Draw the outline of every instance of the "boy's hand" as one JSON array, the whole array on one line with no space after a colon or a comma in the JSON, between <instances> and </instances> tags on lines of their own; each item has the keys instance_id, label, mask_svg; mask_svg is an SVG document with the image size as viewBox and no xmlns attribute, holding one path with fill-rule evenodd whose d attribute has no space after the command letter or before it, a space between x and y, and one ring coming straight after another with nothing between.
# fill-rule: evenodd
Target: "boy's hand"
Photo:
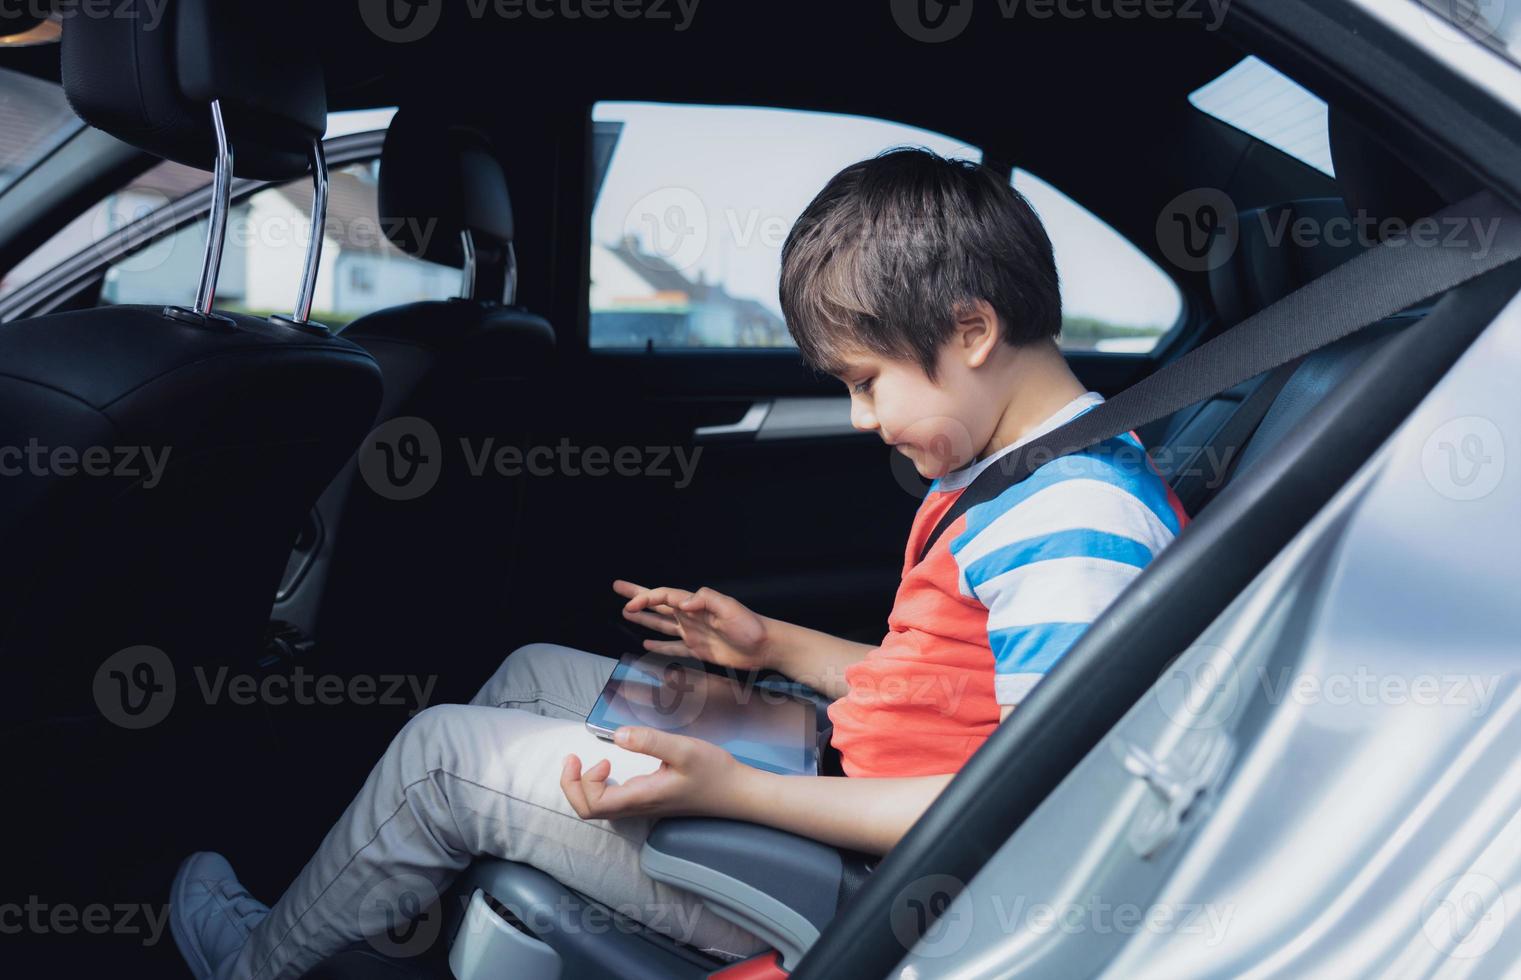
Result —
<instances>
[{"instance_id":1,"label":"boy's hand","mask_svg":"<svg viewBox=\"0 0 1521 980\"><path fill-rule=\"evenodd\" d=\"M624 605L623 616L630 621L676 638L672 640L644 640L644 648L652 652L694 658L727 667L749 670L771 667L767 650L767 625L764 619L733 598L705 587L693 593L673 588L649 589L621 579L613 583L614 591L630 600Z\"/></svg>"},{"instance_id":2,"label":"boy's hand","mask_svg":"<svg viewBox=\"0 0 1521 980\"><path fill-rule=\"evenodd\" d=\"M613 742L623 748L663 760L656 772L637 776L620 784L607 784L611 763L605 758L583 772L580 757L571 754L564 759L560 784L573 808L582 819L610 819L627 816L726 815L737 803L741 783L752 771L719 746L702 740L639 726L625 726L616 731Z\"/></svg>"}]
</instances>

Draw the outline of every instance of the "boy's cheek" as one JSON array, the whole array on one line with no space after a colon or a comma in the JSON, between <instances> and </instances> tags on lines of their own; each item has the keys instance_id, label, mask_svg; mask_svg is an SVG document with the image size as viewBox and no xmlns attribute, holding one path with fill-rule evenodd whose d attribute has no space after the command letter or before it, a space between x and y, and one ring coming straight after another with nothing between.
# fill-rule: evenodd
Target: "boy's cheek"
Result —
<instances>
[{"instance_id":1,"label":"boy's cheek","mask_svg":"<svg viewBox=\"0 0 1521 980\"><path fill-rule=\"evenodd\" d=\"M927 475L930 470L936 470L938 476L973 462L976 452L970 432L959 420L944 415L920 419L906 427L895 440L920 469L921 475Z\"/></svg>"}]
</instances>

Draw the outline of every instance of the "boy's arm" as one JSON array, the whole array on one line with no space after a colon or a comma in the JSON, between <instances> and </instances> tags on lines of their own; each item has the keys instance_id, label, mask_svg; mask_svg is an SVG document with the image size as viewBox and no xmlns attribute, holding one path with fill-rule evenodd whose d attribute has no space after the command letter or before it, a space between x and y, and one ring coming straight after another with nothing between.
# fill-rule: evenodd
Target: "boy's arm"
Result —
<instances>
[{"instance_id":1,"label":"boy's arm","mask_svg":"<svg viewBox=\"0 0 1521 980\"><path fill-rule=\"evenodd\" d=\"M763 616L766 630L765 659L767 666L832 698L844 697L849 691L844 677L846 668L865 657L874 647L870 645L847 640L815 630Z\"/></svg>"},{"instance_id":2,"label":"boy's arm","mask_svg":"<svg viewBox=\"0 0 1521 980\"><path fill-rule=\"evenodd\" d=\"M746 790L736 802L732 818L768 825L835 846L879 855L887 852L901 839L951 780L952 775L892 778L812 777L784 776L752 769L753 776L746 780Z\"/></svg>"},{"instance_id":3,"label":"boy's arm","mask_svg":"<svg viewBox=\"0 0 1521 980\"><path fill-rule=\"evenodd\" d=\"M719 746L698 739L630 725L615 732L614 743L627 750L660 758L665 763L657 771L617 783L608 783L611 763L605 758L583 771L579 756L565 757L560 785L572 807L583 819L611 819L626 816L707 816L749 821L771 826L834 845L877 854L886 853L901 838L949 782L952 775L898 778L783 776L745 766Z\"/></svg>"}]
</instances>

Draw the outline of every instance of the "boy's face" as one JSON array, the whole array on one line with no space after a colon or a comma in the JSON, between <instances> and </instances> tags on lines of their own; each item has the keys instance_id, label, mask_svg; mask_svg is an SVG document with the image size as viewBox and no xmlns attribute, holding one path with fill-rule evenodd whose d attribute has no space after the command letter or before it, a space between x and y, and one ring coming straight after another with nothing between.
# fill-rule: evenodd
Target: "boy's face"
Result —
<instances>
[{"instance_id":1,"label":"boy's face","mask_svg":"<svg viewBox=\"0 0 1521 980\"><path fill-rule=\"evenodd\" d=\"M986 390L988 372L980 370L999 343L995 316L992 323L959 323L956 333L939 350L935 380L930 379L918 362L859 351L850 352L837 375L850 392L852 427L874 432L909 459L922 477L933 480L974 461L992 437L1003 408L1003 399Z\"/></svg>"}]
</instances>

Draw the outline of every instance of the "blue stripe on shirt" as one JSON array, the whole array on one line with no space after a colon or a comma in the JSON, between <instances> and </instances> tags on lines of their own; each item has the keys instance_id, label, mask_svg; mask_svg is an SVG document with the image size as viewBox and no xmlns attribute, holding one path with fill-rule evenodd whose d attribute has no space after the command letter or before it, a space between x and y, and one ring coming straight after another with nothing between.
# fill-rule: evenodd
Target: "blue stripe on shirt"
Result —
<instances>
[{"instance_id":1,"label":"blue stripe on shirt","mask_svg":"<svg viewBox=\"0 0 1521 980\"><path fill-rule=\"evenodd\" d=\"M1085 623L1052 622L993 631L989 633L990 646L995 657L996 672L1000 674L1021 673L1047 673L1091 624Z\"/></svg>"},{"instance_id":2,"label":"blue stripe on shirt","mask_svg":"<svg viewBox=\"0 0 1521 980\"><path fill-rule=\"evenodd\" d=\"M1061 457L1044 464L1023 481L1007 489L994 500L974 506L967 511L965 528L950 544L950 551L957 552L1000 516L1041 491L1067 480L1088 479L1114 486L1136 497L1175 536L1182 527L1168 499L1166 483L1150 469L1143 451L1128 440L1111 439L1090 450ZM1135 461L1129 468L1117 465L1112 455Z\"/></svg>"},{"instance_id":3,"label":"blue stripe on shirt","mask_svg":"<svg viewBox=\"0 0 1521 980\"><path fill-rule=\"evenodd\" d=\"M974 594L977 588L990 579L1024 565L1039 561L1075 557L1088 557L1111 560L1143 569L1154 558L1151 550L1137 540L1122 535L1085 528L1074 528L1014 542L996 549L969 565L963 573Z\"/></svg>"}]
</instances>

